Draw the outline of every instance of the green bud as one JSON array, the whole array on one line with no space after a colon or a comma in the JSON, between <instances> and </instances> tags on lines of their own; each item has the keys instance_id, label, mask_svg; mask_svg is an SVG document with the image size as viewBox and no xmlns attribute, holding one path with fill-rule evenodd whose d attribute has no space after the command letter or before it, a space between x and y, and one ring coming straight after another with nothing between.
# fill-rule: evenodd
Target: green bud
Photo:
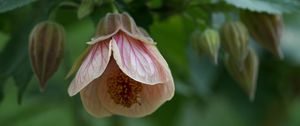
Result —
<instances>
[{"instance_id":1,"label":"green bud","mask_svg":"<svg viewBox=\"0 0 300 126\"><path fill-rule=\"evenodd\" d=\"M215 64L218 64L218 54L220 47L220 39L218 31L217 31L213 29L206 29L202 34L198 31L195 31L192 35L192 41L195 48L201 53L208 54L209 56Z\"/></svg>"},{"instance_id":2,"label":"green bud","mask_svg":"<svg viewBox=\"0 0 300 126\"><path fill-rule=\"evenodd\" d=\"M60 62L63 55L64 46L65 38L65 33L64 28L60 25L54 22L50 21L47 21L39 23L32 29L29 39L29 54L33 70L40 83L40 88L42 91L45 87L48 80L57 70Z\"/></svg>"},{"instance_id":3,"label":"green bud","mask_svg":"<svg viewBox=\"0 0 300 126\"><path fill-rule=\"evenodd\" d=\"M241 87L248 95L251 101L253 101L255 97L255 93L257 81L258 72L259 68L259 60L254 50L250 49L249 48L249 52L247 55L245 59L241 64L243 67L236 63L236 61L230 57L231 56L226 57L225 62L227 69L232 77L239 83Z\"/></svg>"},{"instance_id":4,"label":"green bud","mask_svg":"<svg viewBox=\"0 0 300 126\"><path fill-rule=\"evenodd\" d=\"M249 36L248 31L246 27L243 23L237 21L237 22L225 22L220 30L221 34L221 39L223 47L224 45L225 51L227 51L232 58L234 60L237 62L241 62L246 58L248 51L248 46Z\"/></svg>"},{"instance_id":5,"label":"green bud","mask_svg":"<svg viewBox=\"0 0 300 126\"><path fill-rule=\"evenodd\" d=\"M94 9L94 4L95 4L93 0L82 0L82 1L77 11L77 17L80 19L82 19L90 14Z\"/></svg>"},{"instance_id":6,"label":"green bud","mask_svg":"<svg viewBox=\"0 0 300 126\"><path fill-rule=\"evenodd\" d=\"M248 11L243 11L240 15L241 20L245 23L251 35L259 44L270 52L274 55L280 58L283 58L283 54L280 48L280 41L282 36L283 22L282 17L279 15L274 15L265 13L261 13Z\"/></svg>"}]
</instances>

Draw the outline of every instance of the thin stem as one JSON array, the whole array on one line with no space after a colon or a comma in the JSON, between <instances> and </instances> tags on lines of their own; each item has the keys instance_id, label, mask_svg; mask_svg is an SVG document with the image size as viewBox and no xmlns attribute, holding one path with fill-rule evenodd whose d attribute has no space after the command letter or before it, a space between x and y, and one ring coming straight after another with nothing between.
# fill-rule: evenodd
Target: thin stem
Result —
<instances>
[{"instance_id":1,"label":"thin stem","mask_svg":"<svg viewBox=\"0 0 300 126\"><path fill-rule=\"evenodd\" d=\"M58 4L58 5L54 7L54 9L50 12L49 17L48 19L51 20L55 20L56 16L56 14L57 10L61 7L67 7L78 8L79 6L77 3L69 1L64 1Z\"/></svg>"},{"instance_id":2,"label":"thin stem","mask_svg":"<svg viewBox=\"0 0 300 126\"><path fill-rule=\"evenodd\" d=\"M118 9L115 4L114 0L111 0L111 3L110 3L113 13L119 13Z\"/></svg>"}]
</instances>

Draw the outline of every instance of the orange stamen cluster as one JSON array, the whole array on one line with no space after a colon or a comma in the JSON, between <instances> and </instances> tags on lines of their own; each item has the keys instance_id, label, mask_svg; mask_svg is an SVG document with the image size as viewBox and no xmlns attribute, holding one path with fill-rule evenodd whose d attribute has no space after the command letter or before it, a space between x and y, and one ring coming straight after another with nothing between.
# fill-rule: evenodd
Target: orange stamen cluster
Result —
<instances>
[{"instance_id":1,"label":"orange stamen cluster","mask_svg":"<svg viewBox=\"0 0 300 126\"><path fill-rule=\"evenodd\" d=\"M108 82L107 84L108 88L108 92L113 101L117 104L119 104L125 107L130 108L134 103L140 104L140 93L143 89L142 83L136 81L132 79L126 75L120 70L119 70L120 72L109 78L108 77Z\"/></svg>"}]
</instances>

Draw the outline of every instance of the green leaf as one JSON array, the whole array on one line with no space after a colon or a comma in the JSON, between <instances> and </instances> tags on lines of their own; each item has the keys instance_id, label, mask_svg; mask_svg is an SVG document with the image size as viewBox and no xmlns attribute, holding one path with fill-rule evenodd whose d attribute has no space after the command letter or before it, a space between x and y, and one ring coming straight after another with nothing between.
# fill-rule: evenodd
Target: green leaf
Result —
<instances>
[{"instance_id":1,"label":"green leaf","mask_svg":"<svg viewBox=\"0 0 300 126\"><path fill-rule=\"evenodd\" d=\"M31 12L24 16L28 18L26 18L22 21L17 21L20 22L24 22L14 27L15 28L13 34L12 32L12 37L6 45L3 50L0 54L0 70L1 82L4 82L8 77L13 76L13 78L18 89L18 101L21 102L21 99L24 92L32 76L32 72L31 67L29 62L28 49L28 37L31 30L34 26L35 24L39 22L47 19L50 9L56 4L58 0L44 0L36 3L33 7L34 8Z\"/></svg>"},{"instance_id":2,"label":"green leaf","mask_svg":"<svg viewBox=\"0 0 300 126\"><path fill-rule=\"evenodd\" d=\"M264 12L272 14L279 14L292 12L299 11L300 5L298 2L288 0L282 1L277 1L279 0L274 1L268 0L270 1L254 0L225 0L225 2L234 6L238 8L245 9L247 9L251 11L262 12Z\"/></svg>"},{"instance_id":3,"label":"green leaf","mask_svg":"<svg viewBox=\"0 0 300 126\"><path fill-rule=\"evenodd\" d=\"M1 13L15 9L19 7L21 7L25 5L30 4L32 2L37 1L35 0L0 0L0 13Z\"/></svg>"}]
</instances>

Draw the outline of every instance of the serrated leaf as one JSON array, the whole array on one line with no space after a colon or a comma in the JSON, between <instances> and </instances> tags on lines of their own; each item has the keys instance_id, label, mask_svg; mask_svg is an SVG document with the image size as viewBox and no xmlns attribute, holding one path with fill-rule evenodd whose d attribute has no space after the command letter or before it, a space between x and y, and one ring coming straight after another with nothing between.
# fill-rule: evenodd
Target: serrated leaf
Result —
<instances>
[{"instance_id":1,"label":"serrated leaf","mask_svg":"<svg viewBox=\"0 0 300 126\"><path fill-rule=\"evenodd\" d=\"M32 2L37 1L35 0L0 0L0 13L1 13L12 10L17 8L31 3Z\"/></svg>"},{"instance_id":2,"label":"serrated leaf","mask_svg":"<svg viewBox=\"0 0 300 126\"><path fill-rule=\"evenodd\" d=\"M79 7L77 12L77 16L80 20L81 19L89 15L94 9L94 1L92 0L82 0L82 2Z\"/></svg>"},{"instance_id":3,"label":"serrated leaf","mask_svg":"<svg viewBox=\"0 0 300 126\"><path fill-rule=\"evenodd\" d=\"M0 54L0 74L1 78L0 82L4 82L8 77L13 76L16 85L18 89L18 101L21 102L21 99L24 92L32 76L32 72L28 57L28 37L31 30L34 26L37 23L48 18L48 16L50 9L59 1L57 0L43 0L36 3L33 10L28 15L23 21L17 21L20 22L24 22L14 26L14 32L12 33L12 37L6 45L2 52ZM40 11L35 11L38 10Z\"/></svg>"},{"instance_id":4,"label":"serrated leaf","mask_svg":"<svg viewBox=\"0 0 300 126\"><path fill-rule=\"evenodd\" d=\"M294 1L275 1L251 0L225 0L225 2L234 6L238 8L245 9L247 9L251 11L262 12L264 12L272 14L277 14L288 13L292 12L299 11L300 6L299 3L298 3Z\"/></svg>"}]
</instances>

